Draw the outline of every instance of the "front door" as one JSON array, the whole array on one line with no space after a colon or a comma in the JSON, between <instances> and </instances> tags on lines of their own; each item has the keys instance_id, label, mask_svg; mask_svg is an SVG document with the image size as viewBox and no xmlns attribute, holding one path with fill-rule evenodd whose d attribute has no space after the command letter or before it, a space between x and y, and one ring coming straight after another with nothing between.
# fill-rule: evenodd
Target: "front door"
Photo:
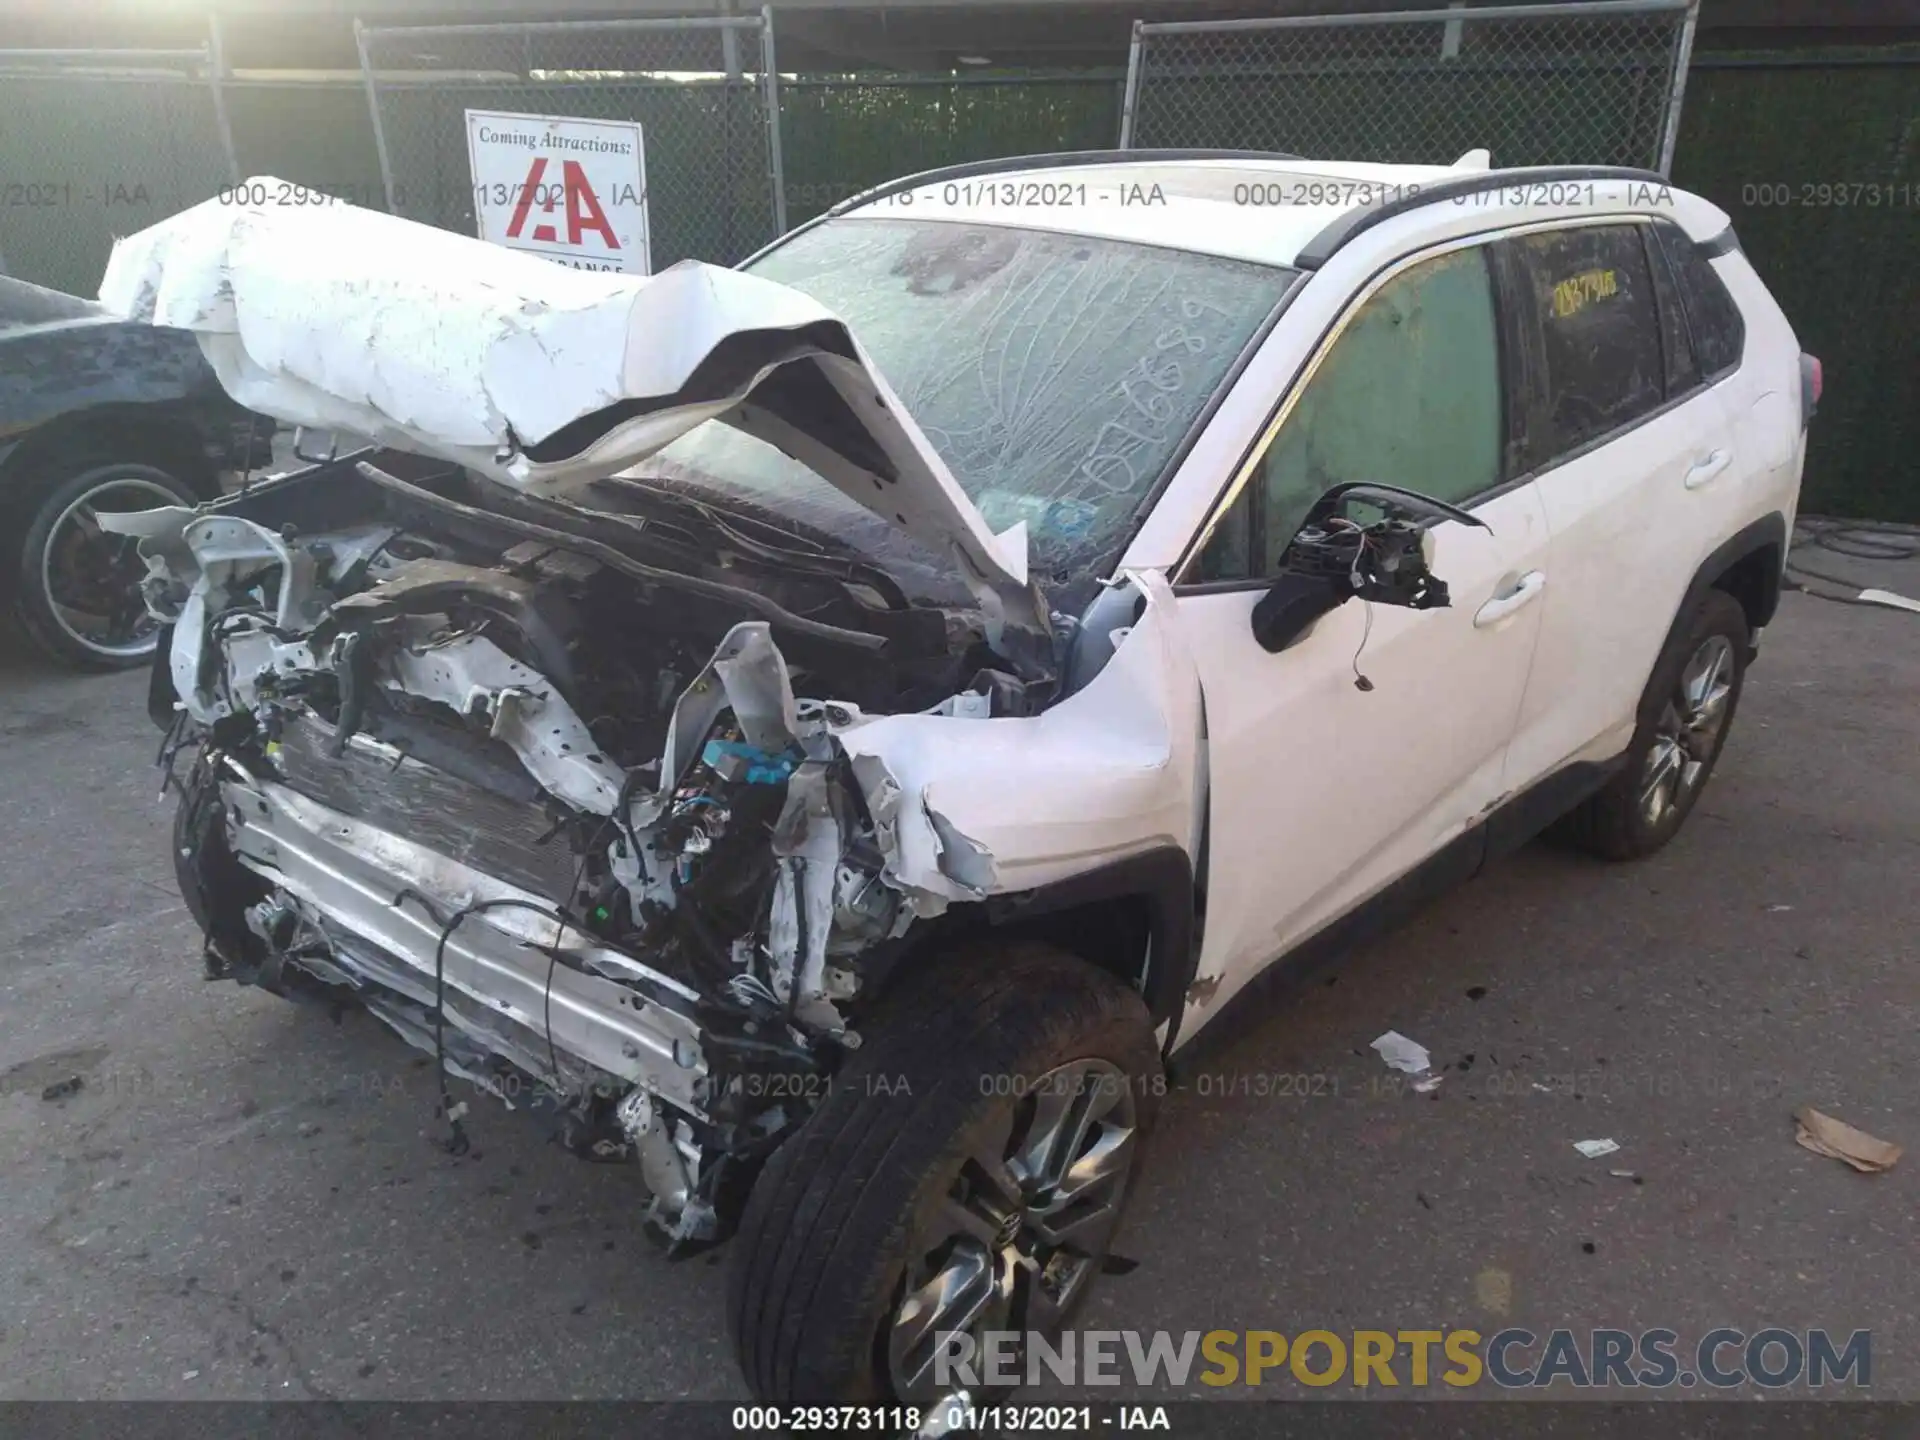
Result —
<instances>
[{"instance_id":1,"label":"front door","mask_svg":"<svg viewBox=\"0 0 1920 1440\"><path fill-rule=\"evenodd\" d=\"M1276 418L1176 589L1184 632L1200 673L1206 712L1209 800L1204 935L1197 976L1218 982L1182 1023L1188 1035L1268 962L1467 831L1503 792L1503 769L1537 637L1549 536L1536 488L1504 484L1510 461L1501 349L1486 252L1471 246L1419 259L1387 273L1344 319ZM1382 480L1466 507L1489 528L1448 521L1434 526L1432 572L1451 587L1452 606L1423 612L1349 600L1283 652L1267 653L1252 636L1251 614L1305 510L1331 484Z\"/></svg>"}]
</instances>

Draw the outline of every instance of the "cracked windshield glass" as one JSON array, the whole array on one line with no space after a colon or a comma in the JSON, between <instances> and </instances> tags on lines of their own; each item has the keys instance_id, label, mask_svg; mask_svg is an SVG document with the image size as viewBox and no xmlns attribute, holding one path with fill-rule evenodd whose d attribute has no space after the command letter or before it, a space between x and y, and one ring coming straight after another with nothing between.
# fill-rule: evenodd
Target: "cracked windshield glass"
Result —
<instances>
[{"instance_id":1,"label":"cracked windshield glass","mask_svg":"<svg viewBox=\"0 0 1920 1440\"><path fill-rule=\"evenodd\" d=\"M1089 237L939 221L840 219L804 232L753 266L753 273L804 291L842 315L994 531L1026 521L1034 573L1057 603L1073 603L1115 556L1136 511L1200 409L1297 273L1283 268ZM950 567L766 443L710 421L668 447L634 473L693 483L736 495L846 540L927 598L964 598Z\"/></svg>"}]
</instances>

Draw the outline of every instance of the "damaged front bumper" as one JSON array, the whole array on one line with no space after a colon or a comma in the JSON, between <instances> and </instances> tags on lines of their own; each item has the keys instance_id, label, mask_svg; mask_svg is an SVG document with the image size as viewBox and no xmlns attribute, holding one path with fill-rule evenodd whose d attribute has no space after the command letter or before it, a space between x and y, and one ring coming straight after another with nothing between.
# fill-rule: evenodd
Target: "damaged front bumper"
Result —
<instances>
[{"instance_id":1,"label":"damaged front bumper","mask_svg":"<svg viewBox=\"0 0 1920 1440\"><path fill-rule=\"evenodd\" d=\"M269 947L276 974L255 978L281 989L288 959L324 985L346 992L417 1048L444 1053L447 1068L512 1103L524 1077L538 1077L554 1097L591 1093L630 1099L614 1108L618 1132L593 1137L604 1158L636 1157L671 1229L685 1239L709 1238L699 1217L684 1222L702 1158L690 1129L663 1116L654 1101L665 1100L684 1117L706 1122L708 1076L694 991L548 916L540 897L319 804L222 756L219 786L235 857L273 888L247 912L248 925ZM456 1040L435 1039L436 1020L451 1028Z\"/></svg>"},{"instance_id":2,"label":"damaged front bumper","mask_svg":"<svg viewBox=\"0 0 1920 1440\"><path fill-rule=\"evenodd\" d=\"M891 974L957 928L984 924L1092 871L1159 851L1191 855L1204 797L1198 684L1158 576L1141 577L1142 612L1106 667L1076 694L1034 713L998 713L993 682L894 714L862 709L890 652L832 646L832 626L733 617L595 562L600 551L484 534L485 513L386 485L407 502L378 517L354 516L370 491L332 509L325 475L203 510L118 518L149 558L149 602L175 629L159 669L174 689L173 742L200 746L183 804L182 883L207 934L212 972L293 996L360 1004L452 1072L509 1102L557 1112L569 1147L594 1158L638 1160L652 1198L650 1219L681 1250L724 1237L758 1165L809 1113L870 1020Z\"/></svg>"}]
</instances>

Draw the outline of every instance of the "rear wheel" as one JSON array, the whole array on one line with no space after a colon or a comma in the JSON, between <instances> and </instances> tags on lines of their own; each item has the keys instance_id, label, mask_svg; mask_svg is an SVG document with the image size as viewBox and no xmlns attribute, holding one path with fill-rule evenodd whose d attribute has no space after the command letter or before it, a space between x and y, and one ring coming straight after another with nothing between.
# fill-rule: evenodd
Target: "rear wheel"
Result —
<instances>
[{"instance_id":1,"label":"rear wheel","mask_svg":"<svg viewBox=\"0 0 1920 1440\"><path fill-rule=\"evenodd\" d=\"M102 671L146 664L157 643L158 624L147 611L139 587L145 572L134 538L107 533L99 524L99 515L199 503L194 487L168 471L144 464L71 460L63 467L54 462L26 499L26 525L16 558L14 611L21 628L44 652L71 666Z\"/></svg>"},{"instance_id":2,"label":"rear wheel","mask_svg":"<svg viewBox=\"0 0 1920 1440\"><path fill-rule=\"evenodd\" d=\"M1021 943L1008 950L948 956L893 999L813 1117L772 1157L750 1196L732 1258L728 1315L743 1372L759 1399L775 1403L935 1403L955 1387L935 1356L943 1336L998 1331L1051 1333L1064 1325L1105 1265L1164 1079L1147 1009L1135 991L1078 959L1042 945Z\"/></svg>"},{"instance_id":3,"label":"rear wheel","mask_svg":"<svg viewBox=\"0 0 1920 1440\"><path fill-rule=\"evenodd\" d=\"M1730 594L1708 589L1676 628L1656 667L1641 706L1639 724L1624 766L1607 786L1562 820L1556 828L1557 836L1602 858L1621 860L1650 856L1674 837L1697 802L1725 744L1742 688L1751 637L1744 610Z\"/></svg>"}]
</instances>

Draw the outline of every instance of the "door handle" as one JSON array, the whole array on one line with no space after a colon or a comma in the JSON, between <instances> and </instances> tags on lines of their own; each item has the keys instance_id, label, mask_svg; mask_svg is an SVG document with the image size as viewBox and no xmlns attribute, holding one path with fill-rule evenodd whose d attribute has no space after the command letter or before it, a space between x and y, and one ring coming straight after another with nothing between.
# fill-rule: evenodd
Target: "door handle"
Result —
<instances>
[{"instance_id":1,"label":"door handle","mask_svg":"<svg viewBox=\"0 0 1920 1440\"><path fill-rule=\"evenodd\" d=\"M1509 592L1486 601L1474 615L1473 623L1476 628L1488 628L1506 619L1543 593L1546 579L1543 571L1533 570L1522 576L1514 588Z\"/></svg>"},{"instance_id":2,"label":"door handle","mask_svg":"<svg viewBox=\"0 0 1920 1440\"><path fill-rule=\"evenodd\" d=\"M1707 484L1727 468L1732 458L1730 449L1722 447L1713 451L1689 467L1685 474L1683 482L1685 488L1689 490L1699 489Z\"/></svg>"}]
</instances>

